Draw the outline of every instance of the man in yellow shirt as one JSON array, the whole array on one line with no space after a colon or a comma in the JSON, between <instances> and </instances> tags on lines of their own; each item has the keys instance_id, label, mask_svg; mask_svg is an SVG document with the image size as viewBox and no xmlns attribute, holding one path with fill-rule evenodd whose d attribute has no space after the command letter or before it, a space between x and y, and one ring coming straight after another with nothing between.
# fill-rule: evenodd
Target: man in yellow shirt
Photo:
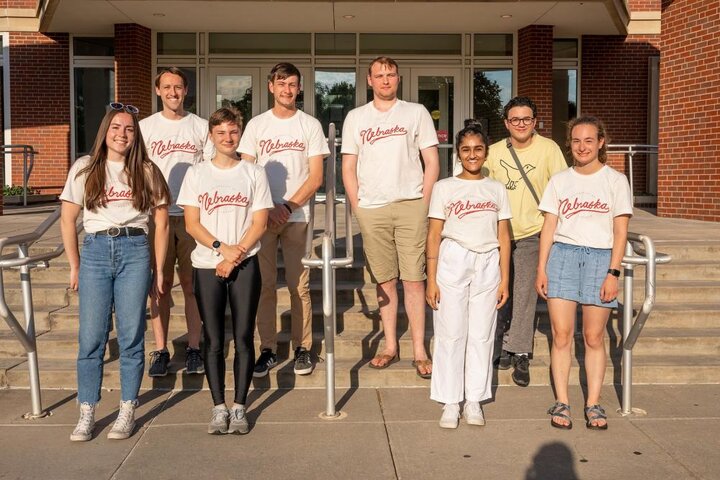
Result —
<instances>
[{"instance_id":1,"label":"man in yellow shirt","mask_svg":"<svg viewBox=\"0 0 720 480\"><path fill-rule=\"evenodd\" d=\"M534 286L538 257L539 235L544 219L538 208L539 201L551 176L568 166L558 145L550 139L543 137L535 132L537 107L529 97L514 97L504 108L504 123L511 136L492 145L484 166L488 176L504 183L509 197L512 214L511 300L501 312L499 318L504 324L504 332L502 352L497 362L498 368L504 370L514 366L512 377L516 384L524 387L530 384L529 358L533 348L537 295ZM517 162L513 156L510 146L517 157ZM518 166L518 160L526 177Z\"/></svg>"}]
</instances>

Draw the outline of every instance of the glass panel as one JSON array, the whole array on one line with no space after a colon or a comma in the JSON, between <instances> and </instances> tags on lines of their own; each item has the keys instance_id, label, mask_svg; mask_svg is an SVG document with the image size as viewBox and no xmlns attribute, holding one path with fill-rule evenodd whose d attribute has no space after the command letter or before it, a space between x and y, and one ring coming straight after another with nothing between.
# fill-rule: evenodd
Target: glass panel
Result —
<instances>
[{"instance_id":1,"label":"glass panel","mask_svg":"<svg viewBox=\"0 0 720 480\"><path fill-rule=\"evenodd\" d=\"M287 33L283 34L275 33L209 33L209 54L235 54L242 53L265 54L311 54L311 39L310 34L300 33Z\"/></svg>"},{"instance_id":2,"label":"glass panel","mask_svg":"<svg viewBox=\"0 0 720 480\"><path fill-rule=\"evenodd\" d=\"M301 88L296 99L296 105L299 110L305 111L304 106L304 82L302 77L301 80ZM267 102L268 108L272 108L274 105L274 98L272 94L267 87L265 87L267 95ZM263 84L267 86L267 83Z\"/></svg>"},{"instance_id":3,"label":"glass panel","mask_svg":"<svg viewBox=\"0 0 720 480\"><path fill-rule=\"evenodd\" d=\"M397 98L401 99L402 101L403 97L403 77L404 76L400 75L400 81L398 85ZM367 91L366 96L367 102L371 102L374 98L374 93L371 87L367 85Z\"/></svg>"},{"instance_id":4,"label":"glass panel","mask_svg":"<svg viewBox=\"0 0 720 480\"><path fill-rule=\"evenodd\" d=\"M73 37L73 52L74 56L114 56L114 37Z\"/></svg>"},{"instance_id":5,"label":"glass panel","mask_svg":"<svg viewBox=\"0 0 720 480\"><path fill-rule=\"evenodd\" d=\"M453 123L454 117L454 76L418 76L418 103L424 105L430 113L435 126L440 144L452 145L454 141L453 134L455 127ZM440 155L440 179L452 175L453 147L441 147L439 151Z\"/></svg>"},{"instance_id":6,"label":"glass panel","mask_svg":"<svg viewBox=\"0 0 720 480\"><path fill-rule=\"evenodd\" d=\"M574 59L578 57L578 43L577 39L553 39L553 59Z\"/></svg>"},{"instance_id":7,"label":"glass panel","mask_svg":"<svg viewBox=\"0 0 720 480\"><path fill-rule=\"evenodd\" d=\"M513 34L474 34L474 56L513 56Z\"/></svg>"},{"instance_id":8,"label":"glass panel","mask_svg":"<svg viewBox=\"0 0 720 480\"><path fill-rule=\"evenodd\" d=\"M196 55L196 33L157 33L157 55Z\"/></svg>"},{"instance_id":9,"label":"glass panel","mask_svg":"<svg viewBox=\"0 0 720 480\"><path fill-rule=\"evenodd\" d=\"M252 75L218 75L216 78L216 90L215 109L226 107L233 107L239 110L242 114L245 125L252 117Z\"/></svg>"},{"instance_id":10,"label":"glass panel","mask_svg":"<svg viewBox=\"0 0 720 480\"><path fill-rule=\"evenodd\" d=\"M74 68L75 128L75 151L78 156L88 154L94 142L101 121L106 111L107 105L115 99L114 82L114 70L110 68Z\"/></svg>"},{"instance_id":11,"label":"glass panel","mask_svg":"<svg viewBox=\"0 0 720 480\"><path fill-rule=\"evenodd\" d=\"M562 150L565 152L565 148L566 130L568 121L577 116L577 69L571 69L565 70L557 69L553 71L553 103L552 134L553 140L560 145Z\"/></svg>"},{"instance_id":12,"label":"glass panel","mask_svg":"<svg viewBox=\"0 0 720 480\"><path fill-rule=\"evenodd\" d=\"M188 82L188 91L184 103L184 109L189 112L197 114L197 93L196 70L195 68L183 67L177 67L186 75ZM162 102L159 96L156 96L156 103L157 111L162 111ZM158 67L157 72L158 73L166 67Z\"/></svg>"},{"instance_id":13,"label":"glass panel","mask_svg":"<svg viewBox=\"0 0 720 480\"><path fill-rule=\"evenodd\" d=\"M461 34L360 34L360 53L378 55L389 54L396 55L403 54L436 55L461 54Z\"/></svg>"},{"instance_id":14,"label":"glass panel","mask_svg":"<svg viewBox=\"0 0 720 480\"><path fill-rule=\"evenodd\" d=\"M341 137L344 118L355 106L356 75L354 70L340 69L316 69L315 74L315 117L321 122L324 133L328 133L329 123L334 123L336 127L337 137ZM341 170L341 156L338 152L336 164L336 194L344 194ZM325 191L323 186L321 191Z\"/></svg>"},{"instance_id":15,"label":"glass panel","mask_svg":"<svg viewBox=\"0 0 720 480\"><path fill-rule=\"evenodd\" d=\"M512 91L512 70L486 70L476 69L474 73L473 90L473 106L474 118L480 120L485 127L492 143L508 136L503 120L503 106L511 99Z\"/></svg>"},{"instance_id":16,"label":"glass panel","mask_svg":"<svg viewBox=\"0 0 720 480\"><path fill-rule=\"evenodd\" d=\"M355 34L342 34L324 33L315 35L315 53L318 55L355 55L356 49L356 38Z\"/></svg>"}]
</instances>

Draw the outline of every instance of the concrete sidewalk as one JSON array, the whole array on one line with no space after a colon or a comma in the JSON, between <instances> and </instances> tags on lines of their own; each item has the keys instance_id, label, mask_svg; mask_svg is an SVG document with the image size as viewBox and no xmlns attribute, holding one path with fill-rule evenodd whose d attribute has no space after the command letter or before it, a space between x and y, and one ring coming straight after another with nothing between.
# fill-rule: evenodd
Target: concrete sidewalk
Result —
<instances>
[{"instance_id":1,"label":"concrete sidewalk","mask_svg":"<svg viewBox=\"0 0 720 480\"><path fill-rule=\"evenodd\" d=\"M29 390L0 390L0 479L92 479L239 478L408 479L715 479L720 478L720 410L720 388L716 385L692 386L636 386L633 405L648 411L646 416L619 417L618 392L612 386L604 389L602 401L610 417L608 431L587 431L582 418L582 394L579 388L572 389L574 427L570 432L551 428L545 411L554 400L548 387L498 387L494 401L484 406L488 425L478 428L461 423L457 430L443 430L436 425L442 409L429 399L428 388L337 390L337 401L344 418L328 421L318 417L324 409L325 393L323 389L251 391L249 401L250 434L245 436L212 436L205 433L211 406L209 392L141 392L137 432L126 441L110 441L105 438L115 417L119 392L105 392L97 417L96 438L87 443L71 443L68 438L77 419L74 391L44 390L43 401L53 415L41 420L24 420L20 416L29 409Z\"/></svg>"}]
</instances>

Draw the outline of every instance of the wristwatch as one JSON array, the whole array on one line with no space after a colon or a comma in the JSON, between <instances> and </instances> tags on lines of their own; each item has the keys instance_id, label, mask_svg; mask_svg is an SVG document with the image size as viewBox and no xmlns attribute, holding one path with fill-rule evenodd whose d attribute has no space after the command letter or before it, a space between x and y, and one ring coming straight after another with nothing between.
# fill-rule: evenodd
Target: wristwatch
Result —
<instances>
[{"instance_id":1,"label":"wristwatch","mask_svg":"<svg viewBox=\"0 0 720 480\"><path fill-rule=\"evenodd\" d=\"M609 268L611 269L608 269L607 273L617 278L619 278L620 274L622 273L619 271L621 270Z\"/></svg>"},{"instance_id":2,"label":"wristwatch","mask_svg":"<svg viewBox=\"0 0 720 480\"><path fill-rule=\"evenodd\" d=\"M221 254L219 250L220 246L221 248L221 243L219 240L215 240L212 244L212 249L214 253L216 256L220 256Z\"/></svg>"}]
</instances>

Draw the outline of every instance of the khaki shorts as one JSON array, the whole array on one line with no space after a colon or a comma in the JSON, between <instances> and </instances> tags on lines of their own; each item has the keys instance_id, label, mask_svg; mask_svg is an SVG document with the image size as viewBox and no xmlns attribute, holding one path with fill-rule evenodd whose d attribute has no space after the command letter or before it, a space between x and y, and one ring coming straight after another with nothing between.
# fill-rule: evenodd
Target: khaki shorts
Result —
<instances>
[{"instance_id":1,"label":"khaki shorts","mask_svg":"<svg viewBox=\"0 0 720 480\"><path fill-rule=\"evenodd\" d=\"M368 269L375 283L383 283L396 278L407 281L425 281L425 249L427 233L427 218L428 208L422 199L396 202L379 208L358 208L355 213L362 235L364 252Z\"/></svg>"},{"instance_id":2,"label":"khaki shorts","mask_svg":"<svg viewBox=\"0 0 720 480\"><path fill-rule=\"evenodd\" d=\"M194 239L186 232L184 216L169 216L169 239L168 248L165 261L163 268L163 274L166 282L173 281L175 265L177 259L177 264L178 274L182 277L192 279L192 271L191 254L197 245Z\"/></svg>"}]
</instances>

